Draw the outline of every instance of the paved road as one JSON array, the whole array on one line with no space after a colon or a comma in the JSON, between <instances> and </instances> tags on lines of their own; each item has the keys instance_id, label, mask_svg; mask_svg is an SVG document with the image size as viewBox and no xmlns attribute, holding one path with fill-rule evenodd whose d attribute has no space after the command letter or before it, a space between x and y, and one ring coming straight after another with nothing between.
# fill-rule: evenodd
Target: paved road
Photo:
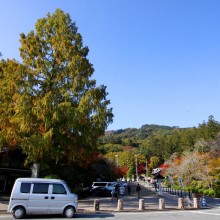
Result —
<instances>
[{"instance_id":1,"label":"paved road","mask_svg":"<svg viewBox=\"0 0 220 220\"><path fill-rule=\"evenodd\" d=\"M159 209L159 198L163 198L165 202L165 210L177 210L178 208L178 195L172 195L167 192L163 192L163 195L161 195L157 194L153 188L147 189L143 186L141 186L142 190L141 191L141 199L143 199L145 204L145 210L148 211L154 211ZM97 199L100 201L100 211L107 211L111 212L117 210L117 201L112 201L111 198L94 197L90 197L79 201L79 211L81 212L85 212L94 211L94 200ZM139 207L139 202L136 191L135 192L136 184L137 183L133 183L131 187L131 196L124 195L120 196L120 199L123 199L123 211L137 211ZM206 197L207 201L207 207L200 207L203 208L207 208L220 207L220 199L216 199L208 197ZM185 209L192 209L192 207L185 206Z\"/></svg>"},{"instance_id":2,"label":"paved road","mask_svg":"<svg viewBox=\"0 0 220 220\"><path fill-rule=\"evenodd\" d=\"M178 205L178 201L177 197L171 195L167 195L166 198L155 193L154 191L149 190L142 186L141 187L141 199L143 199L145 204L145 209L148 210L158 210L159 206L159 200L160 198L164 198L165 200L166 205L166 209L176 209ZM117 206L118 204L117 200L113 200L109 197L101 198L103 197L91 197L79 201L79 212L87 212L94 211L94 200L98 200L100 204L100 211L104 211L113 212L117 210ZM120 195L119 198L123 200L123 211L137 211L139 208L139 200L137 194L135 190L136 188L136 184L132 184L131 187L131 194L129 197L126 193L126 195Z\"/></svg>"},{"instance_id":3,"label":"paved road","mask_svg":"<svg viewBox=\"0 0 220 220\"><path fill-rule=\"evenodd\" d=\"M177 211L165 211L143 212L119 212L107 213L103 213L95 214L97 213L78 214L73 218L75 219L92 220L90 219L98 220L102 219L109 220L144 220L148 219L153 220L189 220L189 219L198 220L204 219L209 220L219 220L220 218L220 209L216 208L214 209L197 210ZM32 220L36 219L45 220L51 219L55 220L66 219L59 216L48 216L44 217L40 216L41 217L37 216L33 217L24 218L27 220ZM0 215L0 219L8 220L12 220L13 219L12 215Z\"/></svg>"},{"instance_id":4,"label":"paved road","mask_svg":"<svg viewBox=\"0 0 220 220\"><path fill-rule=\"evenodd\" d=\"M162 196L155 193L154 189L147 189L141 185L141 199L143 199L145 204L145 210L141 211L138 210L139 206L139 201L135 190L136 186L136 183L133 183L131 190L131 196L123 195L120 196L120 199L123 199L123 211L117 211L117 206L118 202L116 200L112 201L110 197L101 198L103 197L91 197L84 199L79 200L78 215L77 213L76 218L87 220L88 219L97 219L104 218L107 220L112 219L119 219L127 220L131 219L140 220L148 218L160 220L161 219L167 219L171 220L175 219L179 219L183 220L187 219L199 220L204 219L211 220L220 219L220 199L214 199L209 197L205 198L207 199L208 206L200 209L195 209L188 207L184 210L178 210L178 195L171 195L165 191ZM8 200L0 196L0 219L13 219L11 214L5 215L7 208ZM165 202L165 210L158 212L159 206L159 198L163 198ZM28 219L64 219L61 217L37 217L25 218ZM94 200L98 199L100 203L100 210L95 212L94 209Z\"/></svg>"}]
</instances>

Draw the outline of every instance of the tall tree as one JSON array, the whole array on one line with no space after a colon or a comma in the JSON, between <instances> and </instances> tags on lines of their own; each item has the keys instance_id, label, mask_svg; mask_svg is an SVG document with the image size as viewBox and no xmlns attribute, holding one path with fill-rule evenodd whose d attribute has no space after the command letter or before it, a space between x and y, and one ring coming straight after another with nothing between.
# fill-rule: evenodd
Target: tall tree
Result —
<instances>
[{"instance_id":1,"label":"tall tree","mask_svg":"<svg viewBox=\"0 0 220 220\"><path fill-rule=\"evenodd\" d=\"M69 15L58 9L52 14L48 14L46 18L39 19L35 26L35 31L32 31L26 35L22 32L20 40L21 44L20 53L23 63L29 70L25 77L25 82L17 106L18 110L15 116L22 134L22 141L21 146L24 152L28 155L27 162L39 162L45 158L52 158L57 162L61 160L82 162L88 158L84 155L91 153L96 149L98 137L104 134L106 128L113 118L112 109L107 107L111 102L106 98L108 94L104 85L96 86L96 81L90 78L94 71L93 67L87 58L89 50L88 47L83 46L82 37L78 32L75 24L71 19Z\"/></svg>"},{"instance_id":2,"label":"tall tree","mask_svg":"<svg viewBox=\"0 0 220 220\"><path fill-rule=\"evenodd\" d=\"M203 121L203 123L199 125L199 130L201 138L203 138L205 141L209 141L214 139L219 131L220 131L220 123L215 120L214 117L215 116L210 115L208 119L208 122Z\"/></svg>"},{"instance_id":3,"label":"tall tree","mask_svg":"<svg viewBox=\"0 0 220 220\"><path fill-rule=\"evenodd\" d=\"M7 148L14 148L18 146L20 142L19 131L19 127L16 122L15 116L17 112L17 106L19 102L19 98L22 91L23 84L23 80L25 76L26 72L26 68L22 65L18 63L14 60L1 60L0 63L0 147Z\"/></svg>"}]
</instances>

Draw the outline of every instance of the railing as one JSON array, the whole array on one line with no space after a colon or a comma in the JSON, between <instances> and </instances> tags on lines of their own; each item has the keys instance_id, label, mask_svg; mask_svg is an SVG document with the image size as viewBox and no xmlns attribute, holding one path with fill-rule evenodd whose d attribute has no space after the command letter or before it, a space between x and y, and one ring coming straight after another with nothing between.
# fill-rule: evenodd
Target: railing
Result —
<instances>
[{"instance_id":1,"label":"railing","mask_svg":"<svg viewBox=\"0 0 220 220\"><path fill-rule=\"evenodd\" d=\"M176 195L180 197L184 197L189 196L187 197L192 198L192 193L190 191L180 190L169 187L163 187L163 191L167 192L173 195Z\"/></svg>"}]
</instances>

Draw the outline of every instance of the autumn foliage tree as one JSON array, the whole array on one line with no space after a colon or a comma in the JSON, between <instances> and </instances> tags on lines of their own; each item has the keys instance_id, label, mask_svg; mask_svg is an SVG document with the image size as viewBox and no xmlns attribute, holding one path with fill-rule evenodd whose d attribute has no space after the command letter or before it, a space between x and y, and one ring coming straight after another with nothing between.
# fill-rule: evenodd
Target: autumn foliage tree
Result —
<instances>
[{"instance_id":1,"label":"autumn foliage tree","mask_svg":"<svg viewBox=\"0 0 220 220\"><path fill-rule=\"evenodd\" d=\"M49 159L53 159L57 164L59 161L84 163L92 153L96 150L98 138L103 135L109 123L111 123L113 118L112 109L108 107L110 102L107 98L108 94L104 85L97 86L95 80L91 78L94 71L93 65L89 61L87 57L89 51L88 47L83 46L82 36L78 32L76 25L71 19L69 15L58 9L54 14L49 14L44 18L38 20L35 26L35 30L27 34L22 33L20 40L21 44L20 53L23 63L24 70L19 70L20 66L17 62L7 61L1 62L1 67L3 66L3 72L1 76L5 85L4 90L9 90L9 95L1 93L1 99L5 99L4 104L11 108L1 112L2 116L1 120L13 121L14 127L19 138L20 143L19 145L27 156L27 162L40 162ZM16 80L14 84L6 83L11 73ZM5 67L4 66L11 66L11 69ZM7 115L6 119L2 118ZM9 129L13 129L12 125Z\"/></svg>"},{"instance_id":2,"label":"autumn foliage tree","mask_svg":"<svg viewBox=\"0 0 220 220\"><path fill-rule=\"evenodd\" d=\"M9 60L5 61L3 59L0 63L0 147L13 149L17 147L21 141L21 137L19 137L19 131L18 133L19 127L16 121L16 115L18 111L17 106L19 102L20 96L22 91L24 76L25 78L26 69L24 66L18 63L14 60Z\"/></svg>"}]
</instances>

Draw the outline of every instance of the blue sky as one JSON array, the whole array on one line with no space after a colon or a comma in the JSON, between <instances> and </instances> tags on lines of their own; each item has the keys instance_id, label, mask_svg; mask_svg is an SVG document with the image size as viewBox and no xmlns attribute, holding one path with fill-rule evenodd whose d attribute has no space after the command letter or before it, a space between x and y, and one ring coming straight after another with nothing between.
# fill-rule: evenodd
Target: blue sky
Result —
<instances>
[{"instance_id":1,"label":"blue sky","mask_svg":"<svg viewBox=\"0 0 220 220\"><path fill-rule=\"evenodd\" d=\"M97 85L106 84L114 115L114 121L107 130L114 130L124 128L139 128L144 124L153 124L186 127L198 126L198 124L208 120L209 115L213 115L217 121L220 121L220 104L219 100L220 88L220 1L216 0L52 0L48 1L42 0L0 0L1 9L0 18L0 49L3 59L14 58L19 61L20 33L27 33L33 30L37 19L45 17L48 12L53 13L57 7L70 14L83 38L84 45L89 47L90 51L88 58L95 68L95 72L93 76L97 81Z\"/></svg>"}]
</instances>

